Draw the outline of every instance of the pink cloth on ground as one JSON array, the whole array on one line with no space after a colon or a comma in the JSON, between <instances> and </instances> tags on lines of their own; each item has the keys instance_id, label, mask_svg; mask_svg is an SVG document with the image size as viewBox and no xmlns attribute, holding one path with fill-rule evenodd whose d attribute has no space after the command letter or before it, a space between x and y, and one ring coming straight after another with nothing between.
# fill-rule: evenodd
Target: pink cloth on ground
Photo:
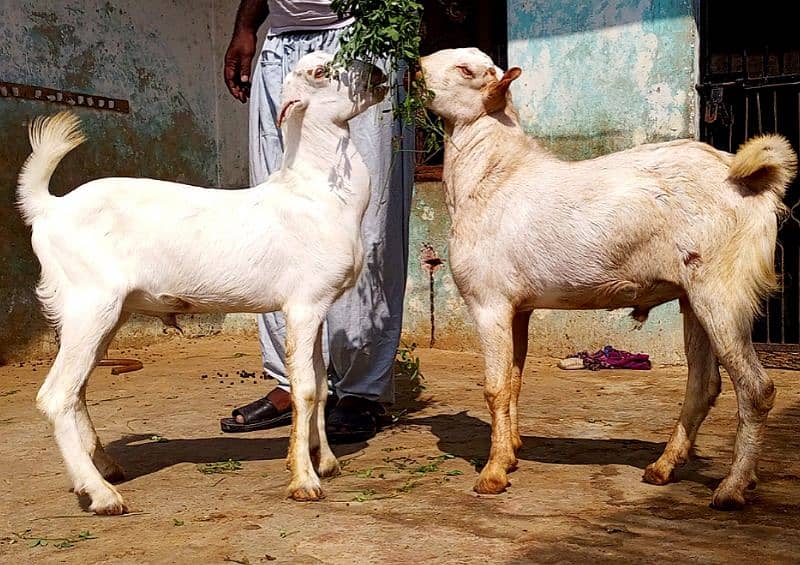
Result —
<instances>
[{"instance_id":1,"label":"pink cloth on ground","mask_svg":"<svg viewBox=\"0 0 800 565\"><path fill-rule=\"evenodd\" d=\"M621 350L617 350L608 344L603 349L591 354L585 351L580 352L575 355L583 360L585 368L592 370L615 368L643 370L647 370L651 369L651 363L647 354L639 353L632 353Z\"/></svg>"}]
</instances>

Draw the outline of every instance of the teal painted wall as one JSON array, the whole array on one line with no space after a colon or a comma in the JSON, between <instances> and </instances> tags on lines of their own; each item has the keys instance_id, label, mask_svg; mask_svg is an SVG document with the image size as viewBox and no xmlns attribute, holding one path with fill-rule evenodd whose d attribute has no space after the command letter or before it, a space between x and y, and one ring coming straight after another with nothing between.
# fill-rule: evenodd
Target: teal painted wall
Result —
<instances>
[{"instance_id":1,"label":"teal painted wall","mask_svg":"<svg viewBox=\"0 0 800 565\"><path fill-rule=\"evenodd\" d=\"M508 65L521 67L524 73L513 85L513 97L527 131L560 157L571 160L588 158L651 141L695 137L695 82L696 28L691 0L569 0L555 3L546 0L508 0ZM536 311L532 319L530 351L534 354L560 356L587 349L594 350L608 343L620 348L651 353L656 362L671 363L683 361L682 326L676 302L654 310L644 328L635 332L627 310L590 312ZM446 266L435 273L435 309L438 345L459 349L477 348L473 327ZM438 183L417 185L412 220L412 258L423 242L432 244L446 260L446 234L450 225ZM427 344L430 331L429 276L416 260L411 262L406 309L406 340Z\"/></svg>"}]
</instances>

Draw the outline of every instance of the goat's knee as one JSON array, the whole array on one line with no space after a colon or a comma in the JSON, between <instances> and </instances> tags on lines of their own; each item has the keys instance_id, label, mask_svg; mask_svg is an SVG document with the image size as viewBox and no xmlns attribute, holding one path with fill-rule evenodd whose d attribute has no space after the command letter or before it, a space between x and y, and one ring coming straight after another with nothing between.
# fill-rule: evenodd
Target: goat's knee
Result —
<instances>
[{"instance_id":1,"label":"goat's knee","mask_svg":"<svg viewBox=\"0 0 800 565\"><path fill-rule=\"evenodd\" d=\"M766 376L762 376L752 387L744 386L751 390L747 397L750 399L752 408L758 417L765 418L774 406L776 391L773 380Z\"/></svg>"}]
</instances>

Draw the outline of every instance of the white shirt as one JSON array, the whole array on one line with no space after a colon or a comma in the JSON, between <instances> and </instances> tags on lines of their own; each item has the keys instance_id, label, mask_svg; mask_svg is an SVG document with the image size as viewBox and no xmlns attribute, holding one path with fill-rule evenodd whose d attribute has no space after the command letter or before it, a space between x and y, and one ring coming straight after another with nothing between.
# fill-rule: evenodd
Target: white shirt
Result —
<instances>
[{"instance_id":1,"label":"white shirt","mask_svg":"<svg viewBox=\"0 0 800 565\"><path fill-rule=\"evenodd\" d=\"M346 26L353 21L353 17L340 18L331 8L331 0L268 0L269 13L267 19L268 35L276 35L291 31L312 31L336 29Z\"/></svg>"}]
</instances>

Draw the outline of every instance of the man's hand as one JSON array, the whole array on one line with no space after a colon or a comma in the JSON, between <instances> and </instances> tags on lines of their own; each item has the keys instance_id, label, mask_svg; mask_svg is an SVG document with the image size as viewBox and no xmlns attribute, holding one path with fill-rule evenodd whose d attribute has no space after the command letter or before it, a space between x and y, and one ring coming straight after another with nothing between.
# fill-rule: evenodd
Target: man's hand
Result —
<instances>
[{"instance_id":1,"label":"man's hand","mask_svg":"<svg viewBox=\"0 0 800 565\"><path fill-rule=\"evenodd\" d=\"M224 58L224 80L229 91L239 101L246 103L249 97L251 82L251 69L252 61L256 51L257 38L255 32L244 30L237 30L232 38Z\"/></svg>"}]
</instances>

